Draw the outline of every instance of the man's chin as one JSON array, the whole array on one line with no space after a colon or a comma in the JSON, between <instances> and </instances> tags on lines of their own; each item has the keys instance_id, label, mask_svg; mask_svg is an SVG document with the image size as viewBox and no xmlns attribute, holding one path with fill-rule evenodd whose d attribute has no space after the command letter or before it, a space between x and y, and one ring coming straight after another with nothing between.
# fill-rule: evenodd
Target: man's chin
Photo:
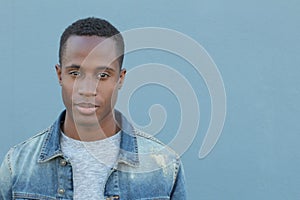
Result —
<instances>
[{"instance_id":1,"label":"man's chin","mask_svg":"<svg viewBox=\"0 0 300 200\"><path fill-rule=\"evenodd\" d=\"M85 116L79 115L75 115L73 116L74 120L76 126L88 128L92 128L95 127L100 128L100 125L99 120L96 115L97 114L92 114L94 115L83 115Z\"/></svg>"}]
</instances>

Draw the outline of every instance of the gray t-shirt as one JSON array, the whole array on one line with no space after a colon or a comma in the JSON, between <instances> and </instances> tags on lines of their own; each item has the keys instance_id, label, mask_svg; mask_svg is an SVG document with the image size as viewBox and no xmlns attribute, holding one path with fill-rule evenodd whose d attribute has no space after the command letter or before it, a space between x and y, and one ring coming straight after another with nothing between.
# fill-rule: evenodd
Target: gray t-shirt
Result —
<instances>
[{"instance_id":1,"label":"gray t-shirt","mask_svg":"<svg viewBox=\"0 0 300 200\"><path fill-rule=\"evenodd\" d=\"M88 142L80 141L67 137L63 132L60 141L63 154L68 158L72 166L73 174L74 200L104 200L104 192L105 184L111 169L115 164L118 157L120 146L120 140L121 136L120 132L110 137L102 140Z\"/></svg>"}]
</instances>

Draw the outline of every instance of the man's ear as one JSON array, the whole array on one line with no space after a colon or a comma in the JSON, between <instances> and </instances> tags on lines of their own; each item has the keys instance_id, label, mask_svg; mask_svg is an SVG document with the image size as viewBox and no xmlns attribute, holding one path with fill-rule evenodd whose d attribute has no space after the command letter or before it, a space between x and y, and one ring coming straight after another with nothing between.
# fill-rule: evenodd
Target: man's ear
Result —
<instances>
[{"instance_id":1,"label":"man's ear","mask_svg":"<svg viewBox=\"0 0 300 200\"><path fill-rule=\"evenodd\" d=\"M60 65L58 64L55 65L56 72L59 82L60 85L62 85L62 80L61 76L62 70Z\"/></svg>"},{"instance_id":2,"label":"man's ear","mask_svg":"<svg viewBox=\"0 0 300 200\"><path fill-rule=\"evenodd\" d=\"M124 82L126 74L126 70L124 67L122 70L121 68L119 79L118 85L118 89L122 89L121 88Z\"/></svg>"}]
</instances>

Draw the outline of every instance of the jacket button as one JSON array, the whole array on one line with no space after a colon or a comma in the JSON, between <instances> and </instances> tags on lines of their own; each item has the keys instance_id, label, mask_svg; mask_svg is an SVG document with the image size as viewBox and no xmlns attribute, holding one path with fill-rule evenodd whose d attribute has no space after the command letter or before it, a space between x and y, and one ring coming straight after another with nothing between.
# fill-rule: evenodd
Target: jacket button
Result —
<instances>
[{"instance_id":1,"label":"jacket button","mask_svg":"<svg viewBox=\"0 0 300 200\"><path fill-rule=\"evenodd\" d=\"M115 195L111 197L107 197L106 200L119 200L119 196L117 195Z\"/></svg>"},{"instance_id":2,"label":"jacket button","mask_svg":"<svg viewBox=\"0 0 300 200\"><path fill-rule=\"evenodd\" d=\"M61 159L60 162L61 167L62 166L66 166L67 163L65 159Z\"/></svg>"},{"instance_id":3,"label":"jacket button","mask_svg":"<svg viewBox=\"0 0 300 200\"><path fill-rule=\"evenodd\" d=\"M59 194L63 195L65 192L66 191L62 188L59 188L58 191Z\"/></svg>"}]
</instances>

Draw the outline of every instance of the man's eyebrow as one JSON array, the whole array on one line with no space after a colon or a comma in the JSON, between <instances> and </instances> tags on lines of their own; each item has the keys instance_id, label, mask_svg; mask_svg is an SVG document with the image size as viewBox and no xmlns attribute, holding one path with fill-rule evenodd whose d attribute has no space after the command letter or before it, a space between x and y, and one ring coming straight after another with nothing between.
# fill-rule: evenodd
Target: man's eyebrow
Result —
<instances>
[{"instance_id":1,"label":"man's eyebrow","mask_svg":"<svg viewBox=\"0 0 300 200\"><path fill-rule=\"evenodd\" d=\"M115 72L115 69L108 66L99 66L95 68L96 71L105 70ZM73 64L69 66L65 66L66 69L79 69L82 67L79 65Z\"/></svg>"},{"instance_id":2,"label":"man's eyebrow","mask_svg":"<svg viewBox=\"0 0 300 200\"><path fill-rule=\"evenodd\" d=\"M80 68L80 65L73 64L69 66L65 66L66 69L75 69L73 68L78 69Z\"/></svg>"},{"instance_id":3,"label":"man's eyebrow","mask_svg":"<svg viewBox=\"0 0 300 200\"><path fill-rule=\"evenodd\" d=\"M95 70L104 70L107 71L105 70L110 71L114 72L116 70L112 68L107 66L100 66L95 68L97 69Z\"/></svg>"}]
</instances>

